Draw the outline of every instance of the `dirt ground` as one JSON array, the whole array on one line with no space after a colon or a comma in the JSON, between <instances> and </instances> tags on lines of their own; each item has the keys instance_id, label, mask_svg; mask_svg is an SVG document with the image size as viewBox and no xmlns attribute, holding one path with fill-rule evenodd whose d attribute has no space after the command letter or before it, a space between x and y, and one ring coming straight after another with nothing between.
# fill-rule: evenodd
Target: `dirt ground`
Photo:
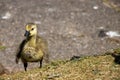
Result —
<instances>
[{"instance_id":1,"label":"dirt ground","mask_svg":"<svg viewBox=\"0 0 120 80\"><path fill-rule=\"evenodd\" d=\"M101 28L105 30L106 31L113 31L120 32L120 13L119 8L115 10L112 5L120 7L120 1L118 0L114 0L114 2L111 0L63 0L0 0L0 43L1 45L6 47L5 49L0 51L0 63L11 72L23 70L23 66L20 62L17 66L17 64L15 64L15 55L18 47L21 42L24 38L25 26L26 23L33 22L37 24L38 26L38 33L48 41L50 58L51 61L61 59L69 59L73 56L75 56L97 55L105 52L114 48L120 47L120 38L118 37L114 37L110 38L106 36L100 37L99 34ZM37 67L39 65L37 64L30 64L29 68ZM110 1L110 5L108 2L106 1Z\"/></svg>"}]
</instances>

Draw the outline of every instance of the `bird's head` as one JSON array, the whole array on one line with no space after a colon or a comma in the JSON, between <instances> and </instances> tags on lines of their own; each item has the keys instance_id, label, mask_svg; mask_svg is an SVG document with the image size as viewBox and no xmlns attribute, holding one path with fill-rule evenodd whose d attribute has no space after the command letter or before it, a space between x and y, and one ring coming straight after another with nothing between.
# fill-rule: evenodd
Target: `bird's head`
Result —
<instances>
[{"instance_id":1,"label":"bird's head","mask_svg":"<svg viewBox=\"0 0 120 80\"><path fill-rule=\"evenodd\" d=\"M24 36L27 37L31 37L37 35L37 25L33 23L28 23L25 27L25 29L26 31Z\"/></svg>"}]
</instances>

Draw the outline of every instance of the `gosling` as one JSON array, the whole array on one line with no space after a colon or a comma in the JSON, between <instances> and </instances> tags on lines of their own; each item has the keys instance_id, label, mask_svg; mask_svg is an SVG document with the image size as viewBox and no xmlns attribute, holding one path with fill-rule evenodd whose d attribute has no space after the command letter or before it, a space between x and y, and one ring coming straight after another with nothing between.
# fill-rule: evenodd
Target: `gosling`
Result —
<instances>
[{"instance_id":1,"label":"gosling","mask_svg":"<svg viewBox=\"0 0 120 80\"><path fill-rule=\"evenodd\" d=\"M20 62L19 61L20 58L24 66L24 70L27 71L28 62L40 62L40 69L42 66L43 59L44 55L46 58L45 58L48 63L48 48L47 43L43 38L38 36L37 33L37 25L33 23L28 23L25 28L26 31L24 35L26 37L22 42L19 47L19 49L16 55L16 63Z\"/></svg>"}]
</instances>

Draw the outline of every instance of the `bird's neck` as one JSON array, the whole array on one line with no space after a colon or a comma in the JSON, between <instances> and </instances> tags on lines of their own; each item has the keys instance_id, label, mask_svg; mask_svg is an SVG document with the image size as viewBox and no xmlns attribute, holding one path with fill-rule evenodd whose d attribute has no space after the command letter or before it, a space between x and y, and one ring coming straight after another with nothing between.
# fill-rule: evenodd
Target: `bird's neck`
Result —
<instances>
[{"instance_id":1,"label":"bird's neck","mask_svg":"<svg viewBox=\"0 0 120 80\"><path fill-rule=\"evenodd\" d=\"M28 41L28 45L31 47L35 47L36 45L36 36L33 36L29 38Z\"/></svg>"}]
</instances>

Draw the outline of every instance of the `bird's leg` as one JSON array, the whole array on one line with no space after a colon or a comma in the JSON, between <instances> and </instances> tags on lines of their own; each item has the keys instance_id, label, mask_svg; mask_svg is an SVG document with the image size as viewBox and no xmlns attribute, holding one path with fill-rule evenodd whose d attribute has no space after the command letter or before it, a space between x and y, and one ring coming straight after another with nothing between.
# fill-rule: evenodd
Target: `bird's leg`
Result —
<instances>
[{"instance_id":1,"label":"bird's leg","mask_svg":"<svg viewBox=\"0 0 120 80\"><path fill-rule=\"evenodd\" d=\"M19 60L19 59L20 58L16 57L15 61L18 65Z\"/></svg>"},{"instance_id":2,"label":"bird's leg","mask_svg":"<svg viewBox=\"0 0 120 80\"><path fill-rule=\"evenodd\" d=\"M42 68L42 66L43 56L40 61L40 68Z\"/></svg>"},{"instance_id":3,"label":"bird's leg","mask_svg":"<svg viewBox=\"0 0 120 80\"><path fill-rule=\"evenodd\" d=\"M24 64L24 70L27 71L27 69L28 63L26 62L22 63Z\"/></svg>"}]
</instances>

